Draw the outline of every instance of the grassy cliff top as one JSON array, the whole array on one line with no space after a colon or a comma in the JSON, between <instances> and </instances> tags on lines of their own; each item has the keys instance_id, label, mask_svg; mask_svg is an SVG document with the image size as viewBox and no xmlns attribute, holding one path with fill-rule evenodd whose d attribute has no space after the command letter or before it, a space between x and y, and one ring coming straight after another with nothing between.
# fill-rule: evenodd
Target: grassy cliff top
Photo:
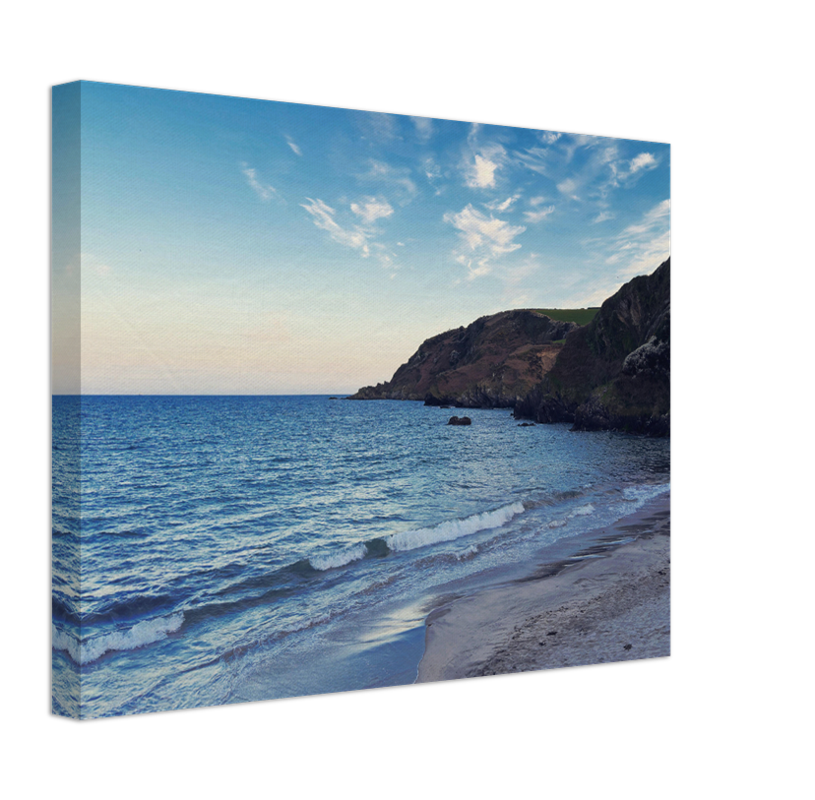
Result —
<instances>
[{"instance_id":1,"label":"grassy cliff top","mask_svg":"<svg viewBox=\"0 0 815 800\"><path fill-rule=\"evenodd\" d=\"M591 322L599 310L599 306L590 308L572 309L536 309L537 312L544 314L554 320L569 322L573 322L581 326L586 325Z\"/></svg>"}]
</instances>

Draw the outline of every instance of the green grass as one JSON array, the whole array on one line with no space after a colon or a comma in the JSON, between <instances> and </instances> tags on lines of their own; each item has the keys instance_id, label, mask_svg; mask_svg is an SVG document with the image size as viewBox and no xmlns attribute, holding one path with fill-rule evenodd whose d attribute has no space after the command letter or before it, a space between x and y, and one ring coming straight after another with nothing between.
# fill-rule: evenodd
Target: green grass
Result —
<instances>
[{"instance_id":1,"label":"green grass","mask_svg":"<svg viewBox=\"0 0 815 800\"><path fill-rule=\"evenodd\" d=\"M568 309L535 309L540 313L544 314L554 320L565 321L570 321L582 326L590 323L600 308L596 308Z\"/></svg>"}]
</instances>

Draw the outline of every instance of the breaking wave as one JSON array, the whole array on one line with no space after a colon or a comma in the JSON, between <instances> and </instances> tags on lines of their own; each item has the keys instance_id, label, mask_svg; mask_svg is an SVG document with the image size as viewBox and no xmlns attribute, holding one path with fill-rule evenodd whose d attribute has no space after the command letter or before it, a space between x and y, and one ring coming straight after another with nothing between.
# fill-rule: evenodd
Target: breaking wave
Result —
<instances>
[{"instance_id":1,"label":"breaking wave","mask_svg":"<svg viewBox=\"0 0 815 800\"><path fill-rule=\"evenodd\" d=\"M91 663L109 651L133 650L162 640L180 628L184 621L184 614L179 612L170 616L141 621L128 630L113 632L82 642L77 637L56 628L52 628L52 649L65 650L76 663L83 665Z\"/></svg>"},{"instance_id":2,"label":"breaking wave","mask_svg":"<svg viewBox=\"0 0 815 800\"><path fill-rule=\"evenodd\" d=\"M391 551L404 551L453 540L487 529L500 527L525 510L522 502L516 502L509 505L490 511L455 520L448 521L433 527L404 531L383 538Z\"/></svg>"},{"instance_id":3,"label":"breaking wave","mask_svg":"<svg viewBox=\"0 0 815 800\"><path fill-rule=\"evenodd\" d=\"M341 567L363 558L368 554L368 546L364 543L358 543L345 548L335 553L313 556L309 560L311 566L318 571L324 571L330 569Z\"/></svg>"}]
</instances>

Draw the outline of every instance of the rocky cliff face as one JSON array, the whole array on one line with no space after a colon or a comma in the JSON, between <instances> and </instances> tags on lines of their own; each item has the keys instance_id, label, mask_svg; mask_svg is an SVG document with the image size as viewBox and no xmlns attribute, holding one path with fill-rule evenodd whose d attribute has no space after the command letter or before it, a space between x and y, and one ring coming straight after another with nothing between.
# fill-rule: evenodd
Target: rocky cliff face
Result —
<instances>
[{"instance_id":1,"label":"rocky cliff face","mask_svg":"<svg viewBox=\"0 0 815 800\"><path fill-rule=\"evenodd\" d=\"M576 430L621 430L657 436L668 436L670 425L670 258L651 275L634 278L604 303L591 323L571 333L552 368L535 388L516 405L516 416L543 422L573 422Z\"/></svg>"},{"instance_id":2,"label":"rocky cliff face","mask_svg":"<svg viewBox=\"0 0 815 800\"><path fill-rule=\"evenodd\" d=\"M405 365L400 367L389 382L361 388L351 399L378 399L423 400L428 404L475 408L514 407L516 417L545 422L572 422L575 430L620 430L656 436L669 436L670 422L670 258L651 275L634 278L607 300L588 325L581 327L572 322L559 322L533 310L509 311L481 318L470 325L427 339Z\"/></svg>"},{"instance_id":3,"label":"rocky cliff face","mask_svg":"<svg viewBox=\"0 0 815 800\"><path fill-rule=\"evenodd\" d=\"M578 327L575 323L557 321L533 310L515 310L480 318L470 325L435 336L425 341L410 359L398 369L390 381L362 388L349 399L392 399L425 400L428 404L475 408L513 407L541 381L554 364L564 338Z\"/></svg>"}]
</instances>

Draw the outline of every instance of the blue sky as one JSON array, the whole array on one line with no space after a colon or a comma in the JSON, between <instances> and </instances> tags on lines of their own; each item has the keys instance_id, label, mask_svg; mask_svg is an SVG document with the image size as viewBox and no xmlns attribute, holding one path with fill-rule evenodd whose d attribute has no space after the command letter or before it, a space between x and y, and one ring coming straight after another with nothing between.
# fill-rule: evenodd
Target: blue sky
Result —
<instances>
[{"instance_id":1,"label":"blue sky","mask_svg":"<svg viewBox=\"0 0 815 800\"><path fill-rule=\"evenodd\" d=\"M57 309L65 275L82 274L82 391L88 393L343 393L389 378L426 337L506 308L596 306L634 275L652 272L670 252L670 148L665 144L320 107L91 83L82 83L82 219L80 252L54 244L52 285Z\"/></svg>"}]
</instances>

